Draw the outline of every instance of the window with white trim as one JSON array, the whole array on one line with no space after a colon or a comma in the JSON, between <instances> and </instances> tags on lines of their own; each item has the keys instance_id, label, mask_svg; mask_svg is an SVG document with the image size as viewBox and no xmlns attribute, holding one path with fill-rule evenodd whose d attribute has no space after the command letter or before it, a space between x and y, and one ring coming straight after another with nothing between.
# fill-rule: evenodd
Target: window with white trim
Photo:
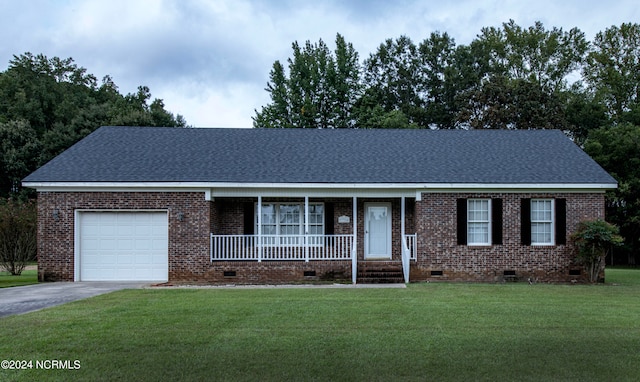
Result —
<instances>
[{"instance_id":1,"label":"window with white trim","mask_svg":"<svg viewBox=\"0 0 640 382\"><path fill-rule=\"evenodd\" d=\"M531 245L554 245L554 199L531 199Z\"/></svg>"},{"instance_id":2,"label":"window with white trim","mask_svg":"<svg viewBox=\"0 0 640 382\"><path fill-rule=\"evenodd\" d=\"M262 203L262 209L261 226L263 235L304 235L305 225L305 218L304 203ZM323 203L309 203L309 235L324 235L324 207ZM255 232L258 233L257 204L256 206Z\"/></svg>"},{"instance_id":3,"label":"window with white trim","mask_svg":"<svg viewBox=\"0 0 640 382\"><path fill-rule=\"evenodd\" d=\"M491 199L467 199L467 245L491 245Z\"/></svg>"}]
</instances>

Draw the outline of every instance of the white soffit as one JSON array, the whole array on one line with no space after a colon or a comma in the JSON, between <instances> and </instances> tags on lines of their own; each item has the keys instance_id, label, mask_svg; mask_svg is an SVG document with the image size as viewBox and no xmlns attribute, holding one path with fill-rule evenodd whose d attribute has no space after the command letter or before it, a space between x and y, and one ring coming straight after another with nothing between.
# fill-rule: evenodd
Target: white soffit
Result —
<instances>
[{"instance_id":1,"label":"white soffit","mask_svg":"<svg viewBox=\"0 0 640 382\"><path fill-rule=\"evenodd\" d=\"M223 183L198 182L24 182L23 186L33 188L40 192L151 192L205 192L207 201L213 197L274 196L374 196L380 196L413 197L421 193L450 192L523 192L537 191L558 192L604 192L608 190L617 188L617 184L583 183L578 184L570 183L544 184L537 183L531 184L514 183L496 184L468 183L448 183L426 184L414 183L408 184L396 183L392 184L382 183L351 184L337 183Z\"/></svg>"}]
</instances>

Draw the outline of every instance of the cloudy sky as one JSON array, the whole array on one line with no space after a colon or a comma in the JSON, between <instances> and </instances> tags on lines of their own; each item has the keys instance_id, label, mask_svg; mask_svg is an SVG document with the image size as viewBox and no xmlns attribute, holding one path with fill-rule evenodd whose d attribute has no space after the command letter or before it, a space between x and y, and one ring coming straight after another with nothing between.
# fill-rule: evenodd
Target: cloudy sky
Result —
<instances>
[{"instance_id":1,"label":"cloudy sky","mask_svg":"<svg viewBox=\"0 0 640 382\"><path fill-rule=\"evenodd\" d=\"M107 74L111 76L123 94L136 91L139 85L150 86L152 97L164 99L167 110L184 116L193 127L251 127L254 111L270 101L265 89L272 63L277 60L284 62L291 54L291 43L323 40L333 49L336 32L353 44L362 61L386 39L407 35L417 44L434 31L447 32L460 44L467 44L486 26L498 26L512 18L521 27L528 27L538 20L548 29L558 27L567 30L577 26L591 41L597 32L624 22L640 22L640 8L635 0L539 0L535 1L505 0L370 0L262 0L0 0L0 70L5 71L12 57L27 52L62 58L69 57L100 79Z\"/></svg>"}]
</instances>

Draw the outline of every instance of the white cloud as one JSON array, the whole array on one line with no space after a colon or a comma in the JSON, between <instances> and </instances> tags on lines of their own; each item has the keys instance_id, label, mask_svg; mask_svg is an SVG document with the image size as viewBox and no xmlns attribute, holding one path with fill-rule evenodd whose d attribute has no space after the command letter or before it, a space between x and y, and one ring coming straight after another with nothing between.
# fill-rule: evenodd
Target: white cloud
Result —
<instances>
[{"instance_id":1,"label":"white cloud","mask_svg":"<svg viewBox=\"0 0 640 382\"><path fill-rule=\"evenodd\" d=\"M499 26L510 19L526 28L539 19L549 29L556 26L567 30L577 26L590 39L609 26L640 19L640 8L630 0L611 2L583 0L525 2L513 0L426 2L418 0L387 1L383 0L322 0L310 2L295 0L105 0L31 1L0 2L0 14L6 18L0 25L0 35L15 37L5 39L0 46L0 69L13 57L27 51L66 58L73 57L77 63L99 78L107 74L111 75L122 93L135 92L138 85L149 85L153 97L162 98L170 112L184 115L188 123L197 126L251 127L254 112L269 101L265 88L271 66L276 59L285 63L291 52L291 43L323 40L332 48L337 32L353 44L363 61L386 39L406 35L418 43L435 31L446 32L460 44L467 44L486 26Z\"/></svg>"}]
</instances>

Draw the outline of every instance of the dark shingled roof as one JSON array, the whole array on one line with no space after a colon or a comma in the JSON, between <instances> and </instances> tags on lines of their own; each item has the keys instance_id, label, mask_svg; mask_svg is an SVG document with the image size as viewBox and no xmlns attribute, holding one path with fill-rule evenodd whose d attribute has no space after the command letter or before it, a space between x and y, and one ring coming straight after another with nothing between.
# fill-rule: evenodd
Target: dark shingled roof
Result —
<instances>
[{"instance_id":1,"label":"dark shingled roof","mask_svg":"<svg viewBox=\"0 0 640 382\"><path fill-rule=\"evenodd\" d=\"M253 183L554 183L616 184L615 180L560 131L548 130L514 131L496 130L364 130L360 129L328 130L294 129L211 129L124 127L102 127L24 179L25 182L228 182Z\"/></svg>"}]
</instances>

